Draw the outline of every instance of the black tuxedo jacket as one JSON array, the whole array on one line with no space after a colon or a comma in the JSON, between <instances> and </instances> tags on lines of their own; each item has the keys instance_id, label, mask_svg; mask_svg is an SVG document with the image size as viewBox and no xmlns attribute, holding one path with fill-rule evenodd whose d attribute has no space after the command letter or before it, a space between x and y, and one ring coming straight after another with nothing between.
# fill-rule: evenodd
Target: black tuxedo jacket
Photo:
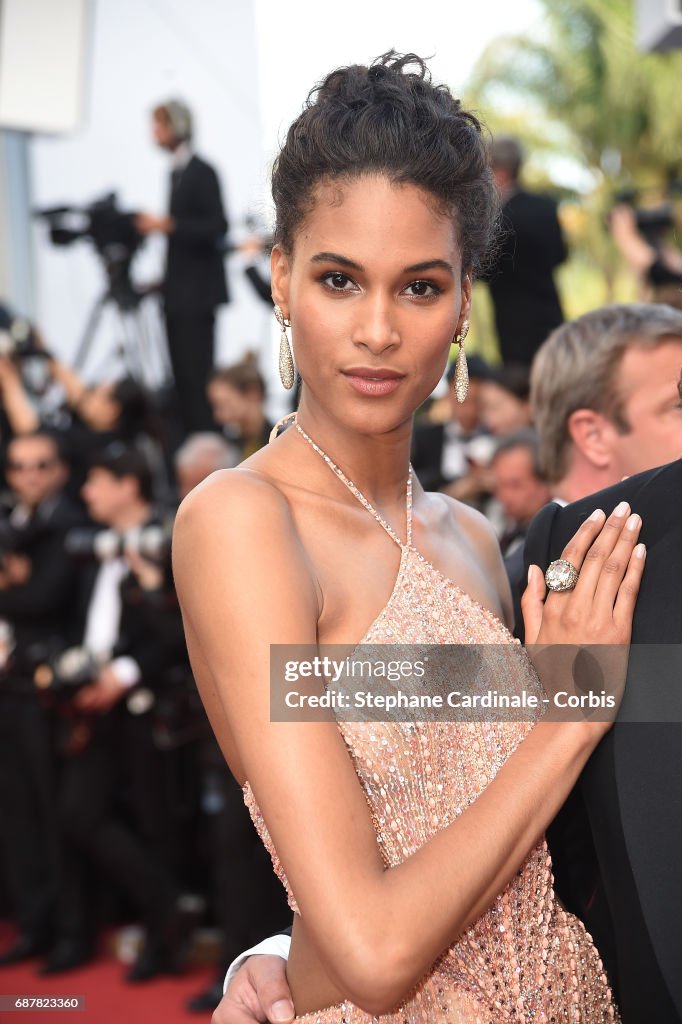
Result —
<instances>
[{"instance_id":1,"label":"black tuxedo jacket","mask_svg":"<svg viewBox=\"0 0 682 1024\"><path fill-rule=\"evenodd\" d=\"M493 302L500 349L505 364L514 362L529 365L535 353L552 329L563 321L561 306L552 271L566 258L567 253L557 216L556 205L550 197L519 190L508 199L503 208L503 233L496 250L494 263L483 276L487 280Z\"/></svg>"},{"instance_id":2,"label":"black tuxedo jacket","mask_svg":"<svg viewBox=\"0 0 682 1024\"><path fill-rule=\"evenodd\" d=\"M672 721L616 723L592 755L571 797L548 833L556 863L555 873L560 896L563 888L593 934L613 981L625 1024L678 1024L682 1019L682 726L678 715L682 677L676 672L633 676L632 658L623 708L627 700L670 704ZM674 463L640 474L561 509L555 502L542 509L533 522L526 541L526 564L535 563L545 570L591 511L600 506L609 514L620 500L626 500L643 521L640 538L647 546L647 559L633 622L633 644L680 644L682 640L682 458Z\"/></svg>"},{"instance_id":3,"label":"black tuxedo jacket","mask_svg":"<svg viewBox=\"0 0 682 1024\"><path fill-rule=\"evenodd\" d=\"M228 224L223 205L219 183L215 170L194 154L185 167L173 172L169 213L175 222L175 229L168 235L166 269L163 285L163 295L166 311L170 314L189 314L199 311L209 311L229 300L222 247Z\"/></svg>"}]
</instances>

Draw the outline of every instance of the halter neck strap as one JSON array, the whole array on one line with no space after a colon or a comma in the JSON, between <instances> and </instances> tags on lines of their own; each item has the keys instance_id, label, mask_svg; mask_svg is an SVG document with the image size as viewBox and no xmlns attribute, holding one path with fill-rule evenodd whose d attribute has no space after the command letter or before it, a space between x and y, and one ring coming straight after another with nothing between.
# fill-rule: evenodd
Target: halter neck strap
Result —
<instances>
[{"instance_id":1,"label":"halter neck strap","mask_svg":"<svg viewBox=\"0 0 682 1024\"><path fill-rule=\"evenodd\" d=\"M300 434L323 459L329 467L346 486L357 499L385 530L392 539L401 549L412 547L412 466L409 467L406 488L406 527L407 537L405 546L391 526L365 497L353 482L347 478L343 472L321 448L311 438L294 417L293 425Z\"/></svg>"}]
</instances>

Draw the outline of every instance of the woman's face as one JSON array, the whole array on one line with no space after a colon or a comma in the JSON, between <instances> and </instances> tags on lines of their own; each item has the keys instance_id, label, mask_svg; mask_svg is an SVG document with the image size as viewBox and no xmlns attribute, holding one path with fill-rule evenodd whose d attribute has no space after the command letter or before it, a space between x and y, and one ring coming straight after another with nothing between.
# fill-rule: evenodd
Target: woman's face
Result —
<instances>
[{"instance_id":1,"label":"woman's face","mask_svg":"<svg viewBox=\"0 0 682 1024\"><path fill-rule=\"evenodd\" d=\"M528 401L522 400L493 381L485 380L481 384L480 407L481 420L491 433L498 437L508 435L529 425L530 421L530 410Z\"/></svg>"},{"instance_id":2,"label":"woman's face","mask_svg":"<svg viewBox=\"0 0 682 1024\"><path fill-rule=\"evenodd\" d=\"M415 185L395 185L382 175L362 177L351 182L333 182L318 187L313 207L299 228L289 257L276 247L272 257L273 295L291 322L295 361L304 383L302 402L323 408L350 428L380 434L402 425L432 392L442 375L451 343L471 305L470 274L463 274L460 249L452 219L438 212L434 200Z\"/></svg>"},{"instance_id":3,"label":"woman's face","mask_svg":"<svg viewBox=\"0 0 682 1024\"><path fill-rule=\"evenodd\" d=\"M105 383L91 388L85 393L80 405L81 414L91 428L97 431L108 431L115 428L121 413L121 407L113 395L114 385Z\"/></svg>"},{"instance_id":4,"label":"woman's face","mask_svg":"<svg viewBox=\"0 0 682 1024\"><path fill-rule=\"evenodd\" d=\"M249 406L248 399L226 381L214 380L208 384L208 399L216 422L222 425L239 423L247 413Z\"/></svg>"}]
</instances>

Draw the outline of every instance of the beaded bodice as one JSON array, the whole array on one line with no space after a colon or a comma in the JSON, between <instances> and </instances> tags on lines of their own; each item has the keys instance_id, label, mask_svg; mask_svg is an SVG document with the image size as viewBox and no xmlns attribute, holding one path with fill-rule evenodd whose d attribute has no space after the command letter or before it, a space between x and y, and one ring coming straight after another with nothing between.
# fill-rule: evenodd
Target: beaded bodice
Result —
<instances>
[{"instance_id":1,"label":"beaded bodice","mask_svg":"<svg viewBox=\"0 0 682 1024\"><path fill-rule=\"evenodd\" d=\"M489 909L443 956L437 966L459 1008L452 1016L434 1017L422 999L420 1013L395 1020L499 1021L600 1021L613 1019L610 996L594 946L586 958L588 939L581 925L557 906L552 885L551 861L544 840L531 853L510 884ZM337 722L364 791L385 865L397 865L455 819L479 796L532 727L532 722ZM366 644L470 644L499 646L518 643L500 620L441 573L412 545L411 484L407 483L406 544L359 493L355 494L402 550L399 569L390 597L359 643ZM244 799L296 913L298 907L248 783ZM589 1000L575 999L581 971L589 981ZM547 1010L563 1005L564 997L573 1015L551 1017ZM331 468L355 492L354 485L332 464ZM304 437L324 457L319 447L295 424ZM309 1020L337 1020L322 1014ZM346 1004L346 1019L355 1021Z\"/></svg>"}]
</instances>

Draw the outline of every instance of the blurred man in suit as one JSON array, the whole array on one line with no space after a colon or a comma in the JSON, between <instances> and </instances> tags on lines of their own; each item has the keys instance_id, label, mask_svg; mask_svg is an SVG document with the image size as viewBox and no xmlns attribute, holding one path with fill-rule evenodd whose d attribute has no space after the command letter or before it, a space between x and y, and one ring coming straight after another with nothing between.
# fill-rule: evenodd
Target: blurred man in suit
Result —
<instances>
[{"instance_id":1,"label":"blurred man in suit","mask_svg":"<svg viewBox=\"0 0 682 1024\"><path fill-rule=\"evenodd\" d=\"M136 224L139 233L161 232L167 236L167 258L162 290L169 352L179 403L180 416L185 434L211 429L212 419L206 395L206 383L213 364L215 313L217 307L229 300L223 254L224 239L228 226L216 171L192 151L192 116L186 105L177 100L171 100L156 107L153 113L153 136L157 144L172 155L172 169L169 214L161 217L146 213L137 215Z\"/></svg>"},{"instance_id":2,"label":"blurred man in suit","mask_svg":"<svg viewBox=\"0 0 682 1024\"><path fill-rule=\"evenodd\" d=\"M94 460L82 491L90 517L125 539L125 553L101 558L93 557L81 568L80 593L71 613L71 642L80 645L95 663L93 678L69 700L75 723L72 742L64 758L57 801L64 854L60 878L58 938L41 969L43 975L74 969L94 954L95 924L87 873L95 869L115 881L124 889L146 930L145 943L125 979L137 983L181 967L180 931L181 919L174 868L173 808L169 806L164 761L154 741L154 711L156 699L167 688L170 670L182 648L182 631L169 583L169 568L145 560L134 550L135 536L145 527L161 525L153 510L152 476L143 455L116 442ZM120 812L122 799L128 814Z\"/></svg>"},{"instance_id":3,"label":"blurred man in suit","mask_svg":"<svg viewBox=\"0 0 682 1024\"><path fill-rule=\"evenodd\" d=\"M491 164L503 205L502 235L493 262L483 276L488 284L493 302L500 352L504 363L530 364L536 351L550 332L564 320L553 272L566 258L567 252L557 215L556 204L549 197L532 193L524 189L519 182L523 153L516 139L498 136L491 145Z\"/></svg>"},{"instance_id":4,"label":"blurred man in suit","mask_svg":"<svg viewBox=\"0 0 682 1024\"><path fill-rule=\"evenodd\" d=\"M62 644L76 583L75 569L63 546L67 531L84 520L84 514L64 492L69 470L55 438L44 431L13 438L9 443L4 471L14 499L10 513L0 519L0 613L4 647L0 661L0 819L5 823L0 832L0 843L19 933L15 943L0 956L0 963L17 962L45 951L50 941L57 884L57 833L54 811L52 733L50 717L40 701L32 676L37 662Z\"/></svg>"},{"instance_id":5,"label":"blurred man in suit","mask_svg":"<svg viewBox=\"0 0 682 1024\"><path fill-rule=\"evenodd\" d=\"M620 716L627 716L632 702L645 711L640 720L617 722L595 751L566 805L548 832L555 863L557 892L568 897L593 935L611 978L624 1023L680 1024L682 1020L682 934L678 920L682 885L682 772L681 768L682 724L679 715L679 654L676 672L666 671L655 645L682 644L679 584L682 573L682 458L659 468L642 473L565 507L551 502L536 518L526 541L526 563L538 565L544 572L551 561L559 557L573 533L596 507L610 511L623 500L642 517L641 541L647 545L647 562L633 621L632 645L652 645L648 668L630 672ZM656 720L647 722L647 708L656 705ZM665 702L670 706L669 720L665 720ZM566 851L559 861L556 851Z\"/></svg>"},{"instance_id":6,"label":"blurred man in suit","mask_svg":"<svg viewBox=\"0 0 682 1024\"><path fill-rule=\"evenodd\" d=\"M682 557L682 376L682 313L664 304L629 304L597 309L556 330L542 347L533 365L531 398L540 441L540 458L556 499L536 516L526 540L525 563L547 568L582 521L598 506L609 511L623 499L643 518L640 538L647 546L647 565L634 617L633 644L678 645L682 639L678 594ZM654 687L665 705L656 722L621 721L596 750L571 796L548 832L553 855L557 889L571 909L585 920L606 963L626 1024L655 1019L658 1024L678 1024L682 1017L682 987L678 968L682 954L677 912L682 882L680 867L682 788L679 753L682 731L674 706L675 671L632 672L621 714L627 716L632 702L651 708Z\"/></svg>"}]
</instances>

